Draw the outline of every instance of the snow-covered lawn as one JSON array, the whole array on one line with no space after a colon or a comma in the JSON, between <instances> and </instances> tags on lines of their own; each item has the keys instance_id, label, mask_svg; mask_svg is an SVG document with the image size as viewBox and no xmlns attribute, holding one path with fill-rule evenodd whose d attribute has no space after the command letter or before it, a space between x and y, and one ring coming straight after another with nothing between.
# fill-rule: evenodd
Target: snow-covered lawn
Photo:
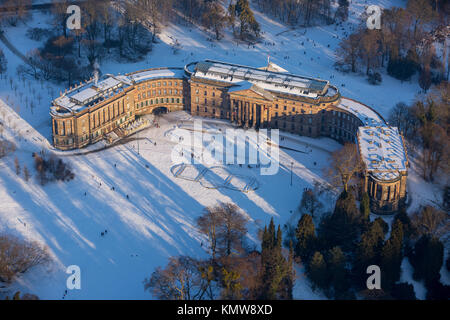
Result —
<instances>
[{"instance_id":1,"label":"snow-covered lawn","mask_svg":"<svg viewBox=\"0 0 450 320\"><path fill-rule=\"evenodd\" d=\"M23 81L16 77L16 67L23 62L0 43L8 61L8 77L0 80L0 115L6 129L3 135L17 144L17 151L0 161L0 232L7 232L32 240L37 240L48 246L52 253L53 263L45 268L35 269L20 278L10 289L37 294L41 299L62 299L66 286L66 266L80 265L82 276L82 289L69 291L65 299L151 299L151 294L144 292L142 281L154 271L155 267L166 264L168 257L179 254L206 257L206 251L201 245L206 242L196 230L195 221L204 207L220 201L230 201L242 208L249 217L249 242L258 245L257 232L273 217L277 224L284 224L297 209L303 189L312 186L314 180L323 181L323 170L327 165L329 152L338 149L340 144L328 138L314 139L285 134L282 145L302 152L280 149L280 171L274 176L261 176L258 168L236 165L229 168L234 174L255 177L260 185L256 191L245 193L229 189L207 189L197 182L174 177L169 169L175 164L171 160L171 152L174 146L172 129L181 118L187 127L192 117L182 112L165 116L160 122L161 127L147 129L140 134L139 155L137 141L87 155L73 155L74 152L55 152L71 165L76 179L67 183L57 182L41 187L33 177L28 183L16 175L14 167L14 156L34 174L32 153L45 149L47 153L52 152L48 141L52 135L49 111L50 101L66 88L64 83L58 85L27 79ZM125 73L145 68L165 66L180 67L190 62L205 59L213 59L259 67L266 64L268 54L273 62L293 73L329 80L339 88L344 96L359 100L387 116L391 107L400 101L410 103L420 89L415 81L402 83L384 74L382 85L372 86L360 75L338 73L333 68L335 57L334 50L345 32L350 32L357 22L356 15L363 11L363 1L352 1L350 21L341 27L330 26L286 31L287 27L258 12L254 13L262 28L264 40L254 47L236 43L228 33L221 42L206 41L208 35L198 29L172 24L161 30L160 41L144 61L133 63L102 62L99 67L103 73ZM5 35L24 53L43 45L25 37L28 27L48 27L49 16L35 11L32 20L15 28L5 28ZM301 276L297 282L294 297L304 299L324 298L312 292L305 277ZM176 38L183 45L178 54L173 54L170 46ZM404 1L378 0L381 6L403 5ZM227 123L208 121L209 128L225 128ZM413 184L419 184L421 178L413 176ZM291 162L293 170L293 183L290 187ZM204 179L219 178L214 173ZM99 146L91 146L84 150L93 150ZM11 86L9 77L16 79ZM410 191L420 195L421 191Z\"/></svg>"}]
</instances>

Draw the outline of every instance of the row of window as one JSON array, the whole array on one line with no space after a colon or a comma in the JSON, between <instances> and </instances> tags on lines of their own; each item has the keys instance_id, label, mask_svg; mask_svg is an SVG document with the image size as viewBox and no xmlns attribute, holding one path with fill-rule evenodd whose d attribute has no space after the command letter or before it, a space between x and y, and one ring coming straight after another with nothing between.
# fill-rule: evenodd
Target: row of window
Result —
<instances>
[{"instance_id":1,"label":"row of window","mask_svg":"<svg viewBox=\"0 0 450 320\"><path fill-rule=\"evenodd\" d=\"M222 110L220 110L220 116L223 117L224 115L224 111ZM216 114L216 109L214 108L212 108L212 114L216 115L214 114ZM200 112L200 108L197 104L196 109L197 110L195 111ZM206 107L204 107L204 112L206 113L208 112L208 108Z\"/></svg>"},{"instance_id":2,"label":"row of window","mask_svg":"<svg viewBox=\"0 0 450 320\"><path fill-rule=\"evenodd\" d=\"M138 99L139 100L149 98L152 96L154 96L159 95L157 96L166 95L173 95L171 94L178 95L182 95L182 90L174 89L175 90L169 89L162 89L164 90L158 89L160 90L155 90L144 92L141 93L137 95Z\"/></svg>"},{"instance_id":3,"label":"row of window","mask_svg":"<svg viewBox=\"0 0 450 320\"><path fill-rule=\"evenodd\" d=\"M70 135L72 131L72 123L71 121L67 121L68 125L66 129L66 121L60 120L61 121L54 120L54 130L57 135L61 135L63 136L67 134L68 135Z\"/></svg>"},{"instance_id":4,"label":"row of window","mask_svg":"<svg viewBox=\"0 0 450 320\"><path fill-rule=\"evenodd\" d=\"M345 139L349 141L351 141L355 140L355 138L353 134L345 130L339 129L341 128L331 127L330 125L329 130L331 138L338 139Z\"/></svg>"},{"instance_id":5,"label":"row of window","mask_svg":"<svg viewBox=\"0 0 450 320\"><path fill-rule=\"evenodd\" d=\"M296 121L303 122L303 118L305 117L298 117L298 115L291 115L290 113L289 118L290 116L290 121ZM279 117L279 115L278 112L275 112L274 118L278 118ZM308 118L307 117L309 123L312 123L312 119L309 115ZM284 113L283 112L280 116L283 116L283 117L288 116ZM287 118L284 120L288 121L289 119Z\"/></svg>"},{"instance_id":6,"label":"row of window","mask_svg":"<svg viewBox=\"0 0 450 320\"><path fill-rule=\"evenodd\" d=\"M158 104L163 103L175 103L179 104L180 102L183 103L184 103L184 98L155 98L157 99L152 99L144 101L139 102L141 103L136 103L136 107L137 109L149 106L150 105Z\"/></svg>"},{"instance_id":7,"label":"row of window","mask_svg":"<svg viewBox=\"0 0 450 320\"><path fill-rule=\"evenodd\" d=\"M137 90L142 90L149 89L152 87L161 87L161 85L164 87L168 86L172 86L172 81L160 81L156 83L155 82L151 83L149 82L146 84L136 86ZM182 87L182 82L180 81L181 82L174 81L173 84L174 86L178 86Z\"/></svg>"},{"instance_id":8,"label":"row of window","mask_svg":"<svg viewBox=\"0 0 450 320\"><path fill-rule=\"evenodd\" d=\"M199 97L198 96L194 98L194 102L198 104L199 103L200 103ZM208 103L208 99L206 98L204 98L204 104L207 105ZM216 101L213 99L211 104L214 106L216 105Z\"/></svg>"},{"instance_id":9,"label":"row of window","mask_svg":"<svg viewBox=\"0 0 450 320\"><path fill-rule=\"evenodd\" d=\"M199 89L196 89L195 92L195 94L199 95ZM207 96L208 91L204 90L204 96ZM212 91L212 97L215 97L215 93L216 92Z\"/></svg>"},{"instance_id":10,"label":"row of window","mask_svg":"<svg viewBox=\"0 0 450 320\"><path fill-rule=\"evenodd\" d=\"M112 110L111 111L111 106L105 107L95 113L93 113L92 118L92 128L95 128L108 122L121 115L125 114L124 100L121 100L121 101L117 103L117 108L115 102L112 106Z\"/></svg>"}]
</instances>

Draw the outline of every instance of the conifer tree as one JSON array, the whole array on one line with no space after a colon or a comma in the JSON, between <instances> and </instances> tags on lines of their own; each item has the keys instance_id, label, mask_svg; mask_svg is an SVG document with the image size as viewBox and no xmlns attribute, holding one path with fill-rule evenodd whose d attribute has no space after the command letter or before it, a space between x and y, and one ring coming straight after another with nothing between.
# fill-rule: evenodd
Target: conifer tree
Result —
<instances>
[{"instance_id":1,"label":"conifer tree","mask_svg":"<svg viewBox=\"0 0 450 320\"><path fill-rule=\"evenodd\" d=\"M323 289L326 287L327 281L327 270L325 261L323 256L320 252L316 251L310 261L308 268L307 273L313 285L314 291L316 288Z\"/></svg>"},{"instance_id":2,"label":"conifer tree","mask_svg":"<svg viewBox=\"0 0 450 320\"><path fill-rule=\"evenodd\" d=\"M327 269L329 277L330 288L333 292L332 294L335 299L339 299L344 296L349 287L347 277L346 263L346 259L340 247L335 247L330 249L328 253L327 265Z\"/></svg>"},{"instance_id":3,"label":"conifer tree","mask_svg":"<svg viewBox=\"0 0 450 320\"><path fill-rule=\"evenodd\" d=\"M286 299L292 300L293 298L292 292L295 280L294 261L294 251L292 241L290 241L289 246L289 254L287 264L286 286Z\"/></svg>"},{"instance_id":4,"label":"conifer tree","mask_svg":"<svg viewBox=\"0 0 450 320\"><path fill-rule=\"evenodd\" d=\"M364 192L360 203L360 211L363 216L363 219L369 220L370 210L370 200L368 195L367 192Z\"/></svg>"},{"instance_id":5,"label":"conifer tree","mask_svg":"<svg viewBox=\"0 0 450 320\"><path fill-rule=\"evenodd\" d=\"M314 245L316 241L315 231L315 227L312 218L312 216L308 214L304 214L299 221L296 231L296 236L297 242L295 252L297 256L301 257L303 262L307 262L314 252Z\"/></svg>"},{"instance_id":6,"label":"conifer tree","mask_svg":"<svg viewBox=\"0 0 450 320\"><path fill-rule=\"evenodd\" d=\"M242 40L245 40L251 33L255 38L259 37L260 29L259 23L257 22L251 9L248 0L237 0L236 4L229 6L229 12L231 17L237 17L239 21L239 35Z\"/></svg>"},{"instance_id":7,"label":"conifer tree","mask_svg":"<svg viewBox=\"0 0 450 320\"><path fill-rule=\"evenodd\" d=\"M425 280L425 283L429 283L440 279L440 270L442 266L444 249L442 242L438 239L429 235L423 235L417 242L414 247L414 251L410 257L410 262L414 268L413 277L416 280Z\"/></svg>"},{"instance_id":8,"label":"conifer tree","mask_svg":"<svg viewBox=\"0 0 450 320\"><path fill-rule=\"evenodd\" d=\"M381 224L374 221L370 225L368 230L362 234L361 238L356 248L355 257L353 265L353 273L355 276L354 278L356 287L361 288L365 286L366 272L367 267L374 264L379 266L380 257L385 233L382 228Z\"/></svg>"},{"instance_id":9,"label":"conifer tree","mask_svg":"<svg viewBox=\"0 0 450 320\"><path fill-rule=\"evenodd\" d=\"M328 249L334 246L340 246L342 250L347 251L352 250L366 222L362 218L362 216L356 205L356 202L351 192L343 191L337 200L333 214L324 218L321 222L319 232L319 236L325 247Z\"/></svg>"},{"instance_id":10,"label":"conifer tree","mask_svg":"<svg viewBox=\"0 0 450 320\"><path fill-rule=\"evenodd\" d=\"M275 229L275 225L272 218L270 222L269 227L264 229L261 247L262 247L261 256L261 292L260 297L263 299L272 299L285 298L293 293L286 293L286 288L282 285L286 283L286 279L289 275L288 263L282 254L282 232L279 224L276 232Z\"/></svg>"}]
</instances>

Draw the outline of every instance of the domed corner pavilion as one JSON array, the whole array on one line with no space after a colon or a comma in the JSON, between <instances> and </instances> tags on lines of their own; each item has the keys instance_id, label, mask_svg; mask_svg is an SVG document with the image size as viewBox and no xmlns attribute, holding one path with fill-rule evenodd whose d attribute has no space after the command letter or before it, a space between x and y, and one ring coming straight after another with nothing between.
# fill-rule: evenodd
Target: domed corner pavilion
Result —
<instances>
[{"instance_id":1,"label":"domed corner pavilion","mask_svg":"<svg viewBox=\"0 0 450 320\"><path fill-rule=\"evenodd\" d=\"M371 127L359 127L358 134L358 142L359 152L365 165L364 179L364 187L369 196L370 200L371 212L378 214L391 214L396 213L401 205L405 202L407 193L406 188L407 171L408 163L406 149L403 142L403 138L396 127L383 126Z\"/></svg>"}]
</instances>

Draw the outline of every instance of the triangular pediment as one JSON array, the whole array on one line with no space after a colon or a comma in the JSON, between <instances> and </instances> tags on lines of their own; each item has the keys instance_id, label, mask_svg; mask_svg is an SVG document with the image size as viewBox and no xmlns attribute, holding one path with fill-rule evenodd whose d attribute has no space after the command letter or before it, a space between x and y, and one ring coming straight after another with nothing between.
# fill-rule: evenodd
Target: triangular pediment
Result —
<instances>
[{"instance_id":1,"label":"triangular pediment","mask_svg":"<svg viewBox=\"0 0 450 320\"><path fill-rule=\"evenodd\" d=\"M234 89L232 92L229 92L230 96L236 95L239 96L244 96L248 98L262 99L266 101L273 101L273 96L269 93L258 87L253 85L251 88L247 88L240 90L238 88Z\"/></svg>"}]
</instances>

